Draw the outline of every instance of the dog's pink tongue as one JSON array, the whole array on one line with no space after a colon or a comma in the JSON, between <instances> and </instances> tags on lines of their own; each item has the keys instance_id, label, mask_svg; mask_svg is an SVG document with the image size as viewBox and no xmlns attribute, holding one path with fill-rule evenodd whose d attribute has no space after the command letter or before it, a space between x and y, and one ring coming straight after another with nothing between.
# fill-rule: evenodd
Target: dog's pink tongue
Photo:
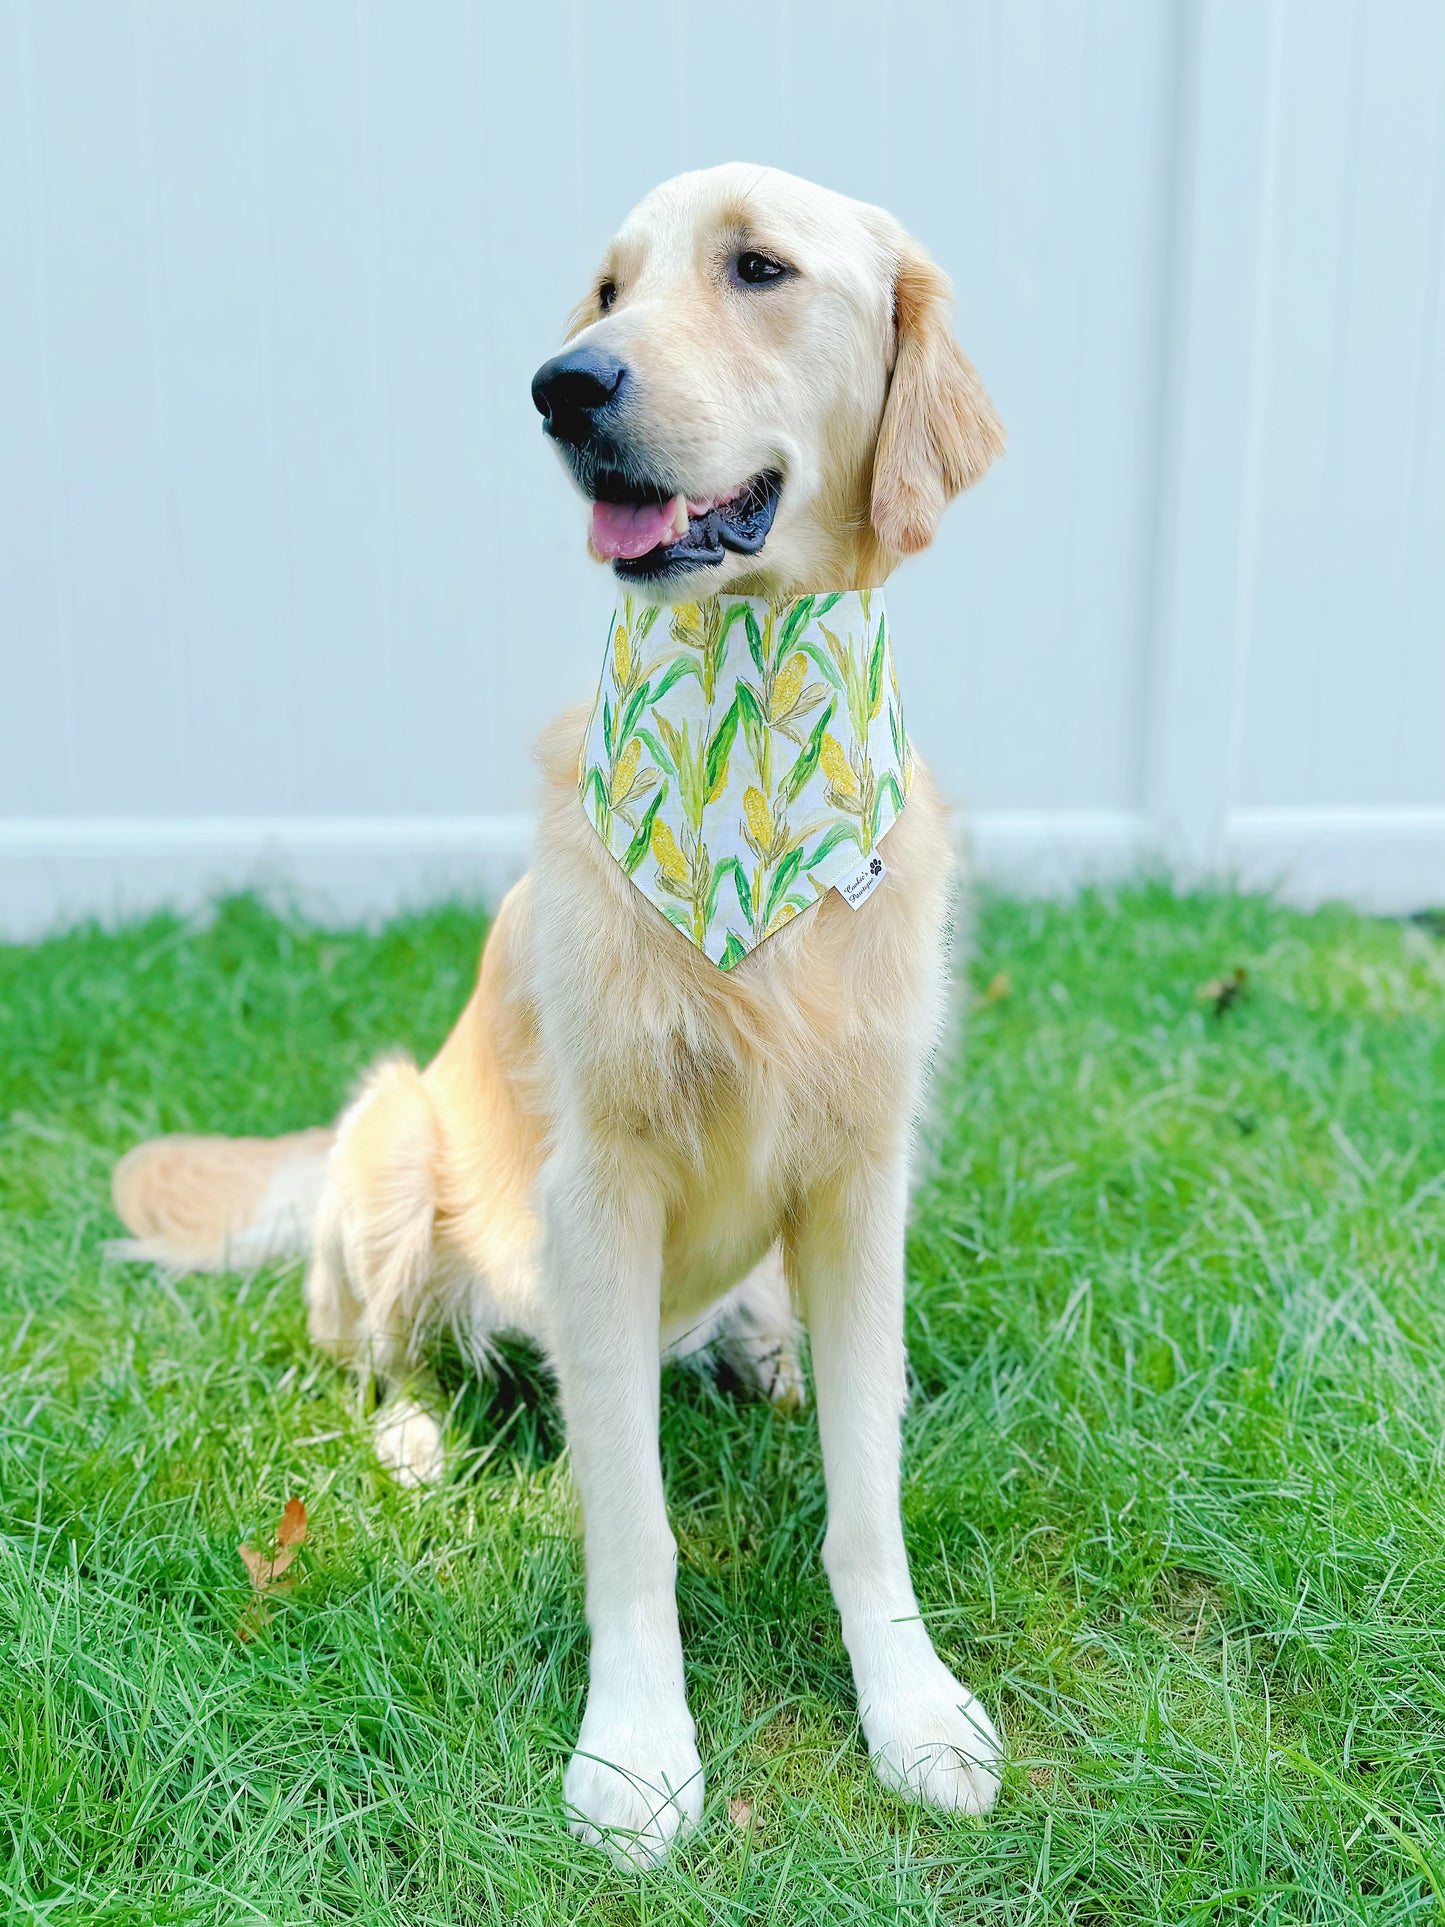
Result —
<instances>
[{"instance_id":1,"label":"dog's pink tongue","mask_svg":"<svg viewBox=\"0 0 1445 1927\"><path fill-rule=\"evenodd\" d=\"M592 542L595 549L602 557L632 559L642 556L672 538L674 505L670 501L658 504L636 505L596 501L593 506Z\"/></svg>"}]
</instances>

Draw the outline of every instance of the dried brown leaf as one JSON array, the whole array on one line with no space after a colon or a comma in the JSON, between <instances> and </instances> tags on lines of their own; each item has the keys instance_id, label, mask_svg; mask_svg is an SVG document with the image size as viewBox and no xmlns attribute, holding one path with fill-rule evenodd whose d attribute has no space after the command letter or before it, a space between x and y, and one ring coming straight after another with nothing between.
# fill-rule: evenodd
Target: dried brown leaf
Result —
<instances>
[{"instance_id":1,"label":"dried brown leaf","mask_svg":"<svg viewBox=\"0 0 1445 1927\"><path fill-rule=\"evenodd\" d=\"M286 1503L277 1533L278 1544L282 1547L295 1547L305 1542L307 1536L308 1518L304 1503L293 1496Z\"/></svg>"},{"instance_id":2,"label":"dried brown leaf","mask_svg":"<svg viewBox=\"0 0 1445 1927\"><path fill-rule=\"evenodd\" d=\"M745 1798L735 1796L728 1800L728 1814L733 1825L741 1831L747 1831L754 1823L754 1809Z\"/></svg>"},{"instance_id":3,"label":"dried brown leaf","mask_svg":"<svg viewBox=\"0 0 1445 1927\"><path fill-rule=\"evenodd\" d=\"M292 1546L284 1546L271 1558L258 1552L251 1546L243 1543L239 1548L240 1556L247 1569L253 1586L259 1591L265 1591L275 1586L285 1573L294 1559L296 1548Z\"/></svg>"},{"instance_id":4,"label":"dried brown leaf","mask_svg":"<svg viewBox=\"0 0 1445 1927\"><path fill-rule=\"evenodd\" d=\"M300 1547L306 1540L308 1528L306 1508L298 1498L292 1498L287 1502L277 1529L277 1551L273 1554L262 1553L248 1543L240 1544L239 1553L258 1598L253 1600L237 1629L238 1636L245 1640L253 1636L271 1615L261 1603L260 1596L270 1592L288 1590L292 1582L285 1577Z\"/></svg>"}]
</instances>

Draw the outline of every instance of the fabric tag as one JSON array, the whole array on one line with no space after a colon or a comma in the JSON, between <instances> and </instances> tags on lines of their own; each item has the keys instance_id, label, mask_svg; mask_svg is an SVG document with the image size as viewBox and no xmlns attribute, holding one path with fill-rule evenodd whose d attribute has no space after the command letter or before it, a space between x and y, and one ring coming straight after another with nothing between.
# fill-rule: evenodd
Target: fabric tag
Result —
<instances>
[{"instance_id":1,"label":"fabric tag","mask_svg":"<svg viewBox=\"0 0 1445 1927\"><path fill-rule=\"evenodd\" d=\"M875 853L867 857L854 872L837 880L835 887L844 900L852 909L857 910L873 891L886 873L886 867L880 856Z\"/></svg>"}]
</instances>

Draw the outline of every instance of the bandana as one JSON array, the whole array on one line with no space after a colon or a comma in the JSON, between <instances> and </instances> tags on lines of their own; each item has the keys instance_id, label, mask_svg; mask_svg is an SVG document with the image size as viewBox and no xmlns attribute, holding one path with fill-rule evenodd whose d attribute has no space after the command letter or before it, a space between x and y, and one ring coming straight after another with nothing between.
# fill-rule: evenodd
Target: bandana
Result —
<instances>
[{"instance_id":1,"label":"bandana","mask_svg":"<svg viewBox=\"0 0 1445 1927\"><path fill-rule=\"evenodd\" d=\"M912 758L903 722L882 591L811 595L783 603L732 594L663 608L626 597L609 621L607 655L578 767L583 810L614 858L651 903L724 971L835 886L856 910L886 871L876 847L902 809L912 782Z\"/></svg>"}]
</instances>

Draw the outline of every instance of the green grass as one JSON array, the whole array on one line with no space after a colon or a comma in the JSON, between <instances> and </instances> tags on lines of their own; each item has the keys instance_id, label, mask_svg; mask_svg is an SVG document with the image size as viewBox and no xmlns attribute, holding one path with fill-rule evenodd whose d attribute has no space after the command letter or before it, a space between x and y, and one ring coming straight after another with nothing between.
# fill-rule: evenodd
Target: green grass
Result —
<instances>
[{"instance_id":1,"label":"green grass","mask_svg":"<svg viewBox=\"0 0 1445 1927\"><path fill-rule=\"evenodd\" d=\"M1009 992L975 1005L962 1058L943 1076L936 1150L912 1229L905 1512L918 1591L941 1651L1000 1714L1013 1756L999 1812L985 1828L940 1822L893 1803L870 1782L818 1552L825 1518L815 1428L670 1373L663 1436L691 1690L709 1782L706 1823L666 1871L635 1881L565 1836L559 1778L585 1690L580 1561L555 1409L536 1369L515 1359L493 1383L459 1387L458 1423L471 1452L454 1483L418 1498L392 1490L371 1462L365 1415L343 1376L306 1350L297 1271L170 1284L106 1258L109 1165L126 1145L164 1128L278 1130L325 1119L380 1047L437 1045L470 985L479 924L448 909L368 935L319 934L233 901L203 930L167 919L0 953L0 1918L18 1922L1210 1922L1401 1922L1445 1917L1445 950L1427 930L1146 885L1060 907L986 904L972 984L1008 973ZM249 1645L234 1636L247 1600L237 1541L266 1534L293 1492L311 1509L301 1582ZM1247 993L1221 1016L1194 994L1202 980L1244 964Z\"/></svg>"}]
</instances>

